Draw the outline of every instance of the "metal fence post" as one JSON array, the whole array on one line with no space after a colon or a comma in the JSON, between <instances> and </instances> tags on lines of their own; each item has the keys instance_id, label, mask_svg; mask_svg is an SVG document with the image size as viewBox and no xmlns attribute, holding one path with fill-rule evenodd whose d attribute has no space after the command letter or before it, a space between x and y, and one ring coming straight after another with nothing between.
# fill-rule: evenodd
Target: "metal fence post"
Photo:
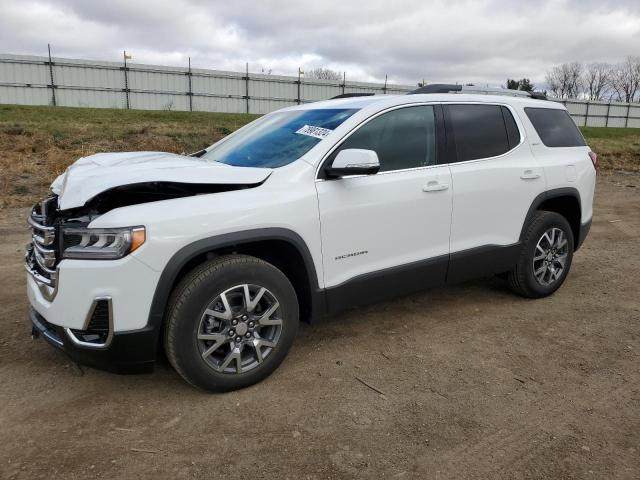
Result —
<instances>
[{"instance_id":1,"label":"metal fence post","mask_svg":"<svg viewBox=\"0 0 640 480\"><path fill-rule=\"evenodd\" d=\"M627 110L625 120L625 128L628 128L628 124L630 113L631 103L630 101L627 105Z\"/></svg>"},{"instance_id":2,"label":"metal fence post","mask_svg":"<svg viewBox=\"0 0 640 480\"><path fill-rule=\"evenodd\" d=\"M249 75L248 62L246 62L245 77L244 76L245 82L245 88L246 110L246 114L250 113L250 109L249 84Z\"/></svg>"},{"instance_id":3,"label":"metal fence post","mask_svg":"<svg viewBox=\"0 0 640 480\"><path fill-rule=\"evenodd\" d=\"M188 93L187 93L189 100L189 111L192 112L193 110L193 105L192 100L193 96L192 89L192 79L191 64L190 57L188 57L188 70L187 74L188 80Z\"/></svg>"},{"instance_id":4,"label":"metal fence post","mask_svg":"<svg viewBox=\"0 0 640 480\"><path fill-rule=\"evenodd\" d=\"M587 101L586 108L586 112L585 116L584 125L582 126L586 127L587 125L588 120L589 116L590 105L590 101Z\"/></svg>"},{"instance_id":5,"label":"metal fence post","mask_svg":"<svg viewBox=\"0 0 640 480\"><path fill-rule=\"evenodd\" d=\"M388 75L385 75L385 80L383 88L383 94L386 95L387 93L387 85Z\"/></svg>"},{"instance_id":6,"label":"metal fence post","mask_svg":"<svg viewBox=\"0 0 640 480\"><path fill-rule=\"evenodd\" d=\"M296 84L297 84L297 104L300 105L301 103L301 79L302 71L300 66L298 69L298 76Z\"/></svg>"},{"instance_id":7,"label":"metal fence post","mask_svg":"<svg viewBox=\"0 0 640 480\"><path fill-rule=\"evenodd\" d=\"M125 87L124 89L126 101L126 109L130 109L130 100L129 95L127 65L127 57L126 50L124 50L123 52L124 64L124 68L123 66L124 73Z\"/></svg>"},{"instance_id":8,"label":"metal fence post","mask_svg":"<svg viewBox=\"0 0 640 480\"><path fill-rule=\"evenodd\" d=\"M51 51L50 44L48 44L48 62L50 78L50 86L52 94L52 102L53 106L57 106L55 91L56 86L55 85L54 81L53 64L51 55Z\"/></svg>"},{"instance_id":9,"label":"metal fence post","mask_svg":"<svg viewBox=\"0 0 640 480\"><path fill-rule=\"evenodd\" d=\"M609 118L611 105L611 99L607 105L607 107L605 119L605 127L608 127L609 122Z\"/></svg>"},{"instance_id":10,"label":"metal fence post","mask_svg":"<svg viewBox=\"0 0 640 480\"><path fill-rule=\"evenodd\" d=\"M342 92L343 96L345 94L346 82L346 72L343 72L343 77Z\"/></svg>"}]
</instances>

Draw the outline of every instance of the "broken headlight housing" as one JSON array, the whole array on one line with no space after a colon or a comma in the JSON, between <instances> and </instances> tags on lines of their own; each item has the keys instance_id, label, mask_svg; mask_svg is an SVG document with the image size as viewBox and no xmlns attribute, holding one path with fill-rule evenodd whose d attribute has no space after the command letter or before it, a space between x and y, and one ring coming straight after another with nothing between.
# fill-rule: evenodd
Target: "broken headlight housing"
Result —
<instances>
[{"instance_id":1,"label":"broken headlight housing","mask_svg":"<svg viewBox=\"0 0 640 480\"><path fill-rule=\"evenodd\" d=\"M120 259L140 247L146 240L145 227L105 228L65 227L62 229L63 235L63 258L70 259L85 259L108 260Z\"/></svg>"}]
</instances>

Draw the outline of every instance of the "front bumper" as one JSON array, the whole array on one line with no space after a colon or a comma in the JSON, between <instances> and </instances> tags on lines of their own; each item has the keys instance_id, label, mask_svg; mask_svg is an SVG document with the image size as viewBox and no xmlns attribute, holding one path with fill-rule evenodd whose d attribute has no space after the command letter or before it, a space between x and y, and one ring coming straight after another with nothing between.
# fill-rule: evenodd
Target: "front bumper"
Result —
<instances>
[{"instance_id":1,"label":"front bumper","mask_svg":"<svg viewBox=\"0 0 640 480\"><path fill-rule=\"evenodd\" d=\"M73 360L79 363L110 372L123 374L128 373L144 373L151 372L154 367L159 339L157 329L151 328L144 328L139 330L113 334L109 344L106 348L89 348L78 345L74 342L67 329L50 323L34 309L29 308L29 317L32 327L32 336L42 338L55 347L62 350Z\"/></svg>"},{"instance_id":2,"label":"front bumper","mask_svg":"<svg viewBox=\"0 0 640 480\"><path fill-rule=\"evenodd\" d=\"M105 261L91 260L62 260L56 269L57 282L53 289L42 284L39 278L27 267L27 296L32 307L52 324L74 329L82 329L86 321L87 314L96 298L109 297L113 299L113 319L115 332L141 329L147 326L150 307L160 274L130 255L122 259Z\"/></svg>"},{"instance_id":3,"label":"front bumper","mask_svg":"<svg viewBox=\"0 0 640 480\"><path fill-rule=\"evenodd\" d=\"M30 306L29 316L34 334L67 353L71 358L79 363L118 373L135 373L152 371L159 344L159 328L148 324L149 310L159 274L135 258L130 256L120 260L103 261L64 260L57 266L56 273L57 282L53 288L44 284L27 262L27 294ZM102 310L102 316L97 315L97 302L105 303L109 307ZM104 336L95 335L96 331Z\"/></svg>"}]
</instances>

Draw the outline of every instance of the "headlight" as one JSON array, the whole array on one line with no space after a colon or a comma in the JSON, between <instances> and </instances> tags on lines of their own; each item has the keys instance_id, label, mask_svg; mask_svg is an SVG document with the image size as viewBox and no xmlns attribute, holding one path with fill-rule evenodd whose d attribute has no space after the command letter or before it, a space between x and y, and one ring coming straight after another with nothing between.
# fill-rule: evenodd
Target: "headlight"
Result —
<instances>
[{"instance_id":1,"label":"headlight","mask_svg":"<svg viewBox=\"0 0 640 480\"><path fill-rule=\"evenodd\" d=\"M109 228L105 229L95 228L65 227L63 231L64 250L62 257L72 259L97 259L110 260L122 258L140 247L146 241L145 227Z\"/></svg>"}]
</instances>

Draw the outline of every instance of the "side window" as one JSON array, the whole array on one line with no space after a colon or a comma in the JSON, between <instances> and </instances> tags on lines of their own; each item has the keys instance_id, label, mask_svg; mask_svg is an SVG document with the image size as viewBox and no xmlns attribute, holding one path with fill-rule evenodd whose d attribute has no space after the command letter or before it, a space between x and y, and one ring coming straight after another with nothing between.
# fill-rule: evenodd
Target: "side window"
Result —
<instances>
[{"instance_id":1,"label":"side window","mask_svg":"<svg viewBox=\"0 0 640 480\"><path fill-rule=\"evenodd\" d=\"M507 131L506 121L501 106L495 105L471 104L448 105L450 123L454 133L458 162L491 157L503 154L510 150L510 141ZM512 131L512 135L517 135L517 140L513 140L517 144L520 140L515 121L511 118L516 131Z\"/></svg>"},{"instance_id":2,"label":"side window","mask_svg":"<svg viewBox=\"0 0 640 480\"><path fill-rule=\"evenodd\" d=\"M520 142L520 133L514 118L512 114L508 108L504 106L501 106L504 121L507 132L508 140L510 149L516 147Z\"/></svg>"},{"instance_id":3,"label":"side window","mask_svg":"<svg viewBox=\"0 0 640 480\"><path fill-rule=\"evenodd\" d=\"M562 109L536 108L532 108L526 107L525 111L545 146L550 147L570 147L585 146L586 142L576 125L566 110Z\"/></svg>"},{"instance_id":4,"label":"side window","mask_svg":"<svg viewBox=\"0 0 640 480\"><path fill-rule=\"evenodd\" d=\"M397 109L381 115L366 123L345 140L339 148L332 155L330 162L340 150L354 148L375 150L380 162L380 171L388 171L434 165L436 161L436 124L433 106L416 106Z\"/></svg>"}]
</instances>

